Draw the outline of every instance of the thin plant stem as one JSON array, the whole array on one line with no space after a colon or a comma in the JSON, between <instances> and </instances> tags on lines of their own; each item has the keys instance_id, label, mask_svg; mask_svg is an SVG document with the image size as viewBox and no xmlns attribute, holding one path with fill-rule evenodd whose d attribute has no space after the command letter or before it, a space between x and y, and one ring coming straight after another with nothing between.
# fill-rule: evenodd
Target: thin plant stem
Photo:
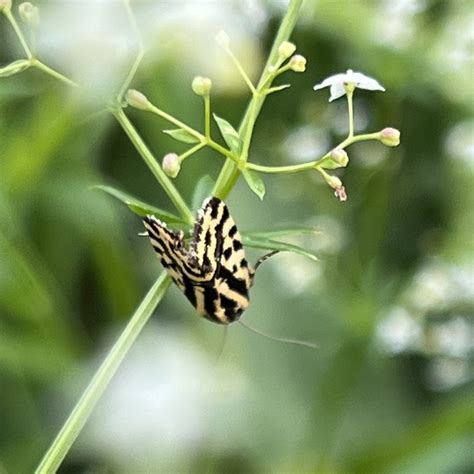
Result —
<instances>
[{"instance_id":1,"label":"thin plant stem","mask_svg":"<svg viewBox=\"0 0 474 474\"><path fill-rule=\"evenodd\" d=\"M269 67L277 61L279 56L278 49L280 45L283 41L288 40L296 24L297 18L302 5L302 0L290 0L288 8L280 26L267 61L265 65L256 90L260 91L265 84L269 73ZM213 194L221 199L225 200L234 186L240 174L239 166L233 160L229 158L224 165L219 175L213 190ZM266 96L258 93L253 95L239 128L239 132L240 136L244 136L248 126L252 129L265 100Z\"/></svg>"},{"instance_id":2,"label":"thin plant stem","mask_svg":"<svg viewBox=\"0 0 474 474\"><path fill-rule=\"evenodd\" d=\"M204 116L205 136L207 140L211 139L210 135L211 125L211 112L210 95L208 94L204 96Z\"/></svg>"},{"instance_id":3,"label":"thin plant stem","mask_svg":"<svg viewBox=\"0 0 474 474\"><path fill-rule=\"evenodd\" d=\"M252 94L256 94L256 89L252 82L248 76L237 58L230 49L231 48L226 47L225 50L227 54L228 54L239 73L244 80L246 84L249 88Z\"/></svg>"},{"instance_id":4,"label":"thin plant stem","mask_svg":"<svg viewBox=\"0 0 474 474\"><path fill-rule=\"evenodd\" d=\"M37 59L32 59L31 61L33 66L43 71L54 78L55 78L68 85L77 88L80 86L78 84L59 72L48 66Z\"/></svg>"},{"instance_id":5,"label":"thin plant stem","mask_svg":"<svg viewBox=\"0 0 474 474\"><path fill-rule=\"evenodd\" d=\"M192 155L201 149L206 146L206 142L202 142L200 143L199 143L182 154L181 154L179 158L182 163L184 160Z\"/></svg>"},{"instance_id":6,"label":"thin plant stem","mask_svg":"<svg viewBox=\"0 0 474 474\"><path fill-rule=\"evenodd\" d=\"M139 134L122 109L112 111L114 115L145 162L179 212L181 216L187 223L191 224L194 222L194 218L192 214L181 195L177 189L168 177L163 171L153 155Z\"/></svg>"},{"instance_id":7,"label":"thin plant stem","mask_svg":"<svg viewBox=\"0 0 474 474\"><path fill-rule=\"evenodd\" d=\"M138 307L122 333L100 366L60 431L36 470L34 474L50 474L56 472L69 450L81 431L98 401L106 389L121 363L164 295L171 282L171 278L164 271L156 281Z\"/></svg>"},{"instance_id":8,"label":"thin plant stem","mask_svg":"<svg viewBox=\"0 0 474 474\"><path fill-rule=\"evenodd\" d=\"M246 162L245 168L264 173L274 174L277 173L293 173L305 171L313 169L318 169L325 159L330 158L330 152L329 152L317 160L296 165L276 166L267 166ZM364 134L348 137L335 148L339 148L343 149L352 144L357 142L373 140L378 140L380 136L380 132L373 132L375 133Z\"/></svg>"},{"instance_id":9,"label":"thin plant stem","mask_svg":"<svg viewBox=\"0 0 474 474\"><path fill-rule=\"evenodd\" d=\"M353 91L347 91L346 95L347 95L348 110L349 124L349 131L348 138L352 138L354 134L354 127L353 106Z\"/></svg>"},{"instance_id":10,"label":"thin plant stem","mask_svg":"<svg viewBox=\"0 0 474 474\"><path fill-rule=\"evenodd\" d=\"M200 141L203 141L206 137L191 127L182 122L171 115L165 112L153 105L153 104L149 103L147 110L165 119L171 123L182 129L186 131Z\"/></svg>"},{"instance_id":11,"label":"thin plant stem","mask_svg":"<svg viewBox=\"0 0 474 474\"><path fill-rule=\"evenodd\" d=\"M13 15L10 10L4 10L3 14L4 13L11 25L28 59L32 60L33 55L30 49L24 36L22 31Z\"/></svg>"},{"instance_id":12,"label":"thin plant stem","mask_svg":"<svg viewBox=\"0 0 474 474\"><path fill-rule=\"evenodd\" d=\"M130 84L135 76L138 69L143 59L145 53L143 41L142 36L137 24L136 19L130 4L130 0L123 0L124 4L130 24L137 38L138 44L138 50L137 55L123 83L117 96L117 102L120 104Z\"/></svg>"}]
</instances>

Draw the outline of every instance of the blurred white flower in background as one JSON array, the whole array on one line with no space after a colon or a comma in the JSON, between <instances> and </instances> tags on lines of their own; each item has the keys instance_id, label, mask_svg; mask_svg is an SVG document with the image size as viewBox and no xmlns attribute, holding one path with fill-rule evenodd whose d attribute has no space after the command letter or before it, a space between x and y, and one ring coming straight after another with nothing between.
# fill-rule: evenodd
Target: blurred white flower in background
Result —
<instances>
[{"instance_id":1,"label":"blurred white flower in background","mask_svg":"<svg viewBox=\"0 0 474 474\"><path fill-rule=\"evenodd\" d=\"M316 159L326 153L330 145L330 141L326 132L315 128L314 125L308 125L295 128L287 136L282 145L284 156L288 156L291 160L297 163L315 160Z\"/></svg>"},{"instance_id":2,"label":"blurred white flower in background","mask_svg":"<svg viewBox=\"0 0 474 474\"><path fill-rule=\"evenodd\" d=\"M405 309L401 307L395 307L384 317L378 326L376 334L381 347L391 353L399 353L418 346L422 333L422 329L420 323Z\"/></svg>"},{"instance_id":3,"label":"blurred white flower in background","mask_svg":"<svg viewBox=\"0 0 474 474\"><path fill-rule=\"evenodd\" d=\"M426 8L426 0L384 0L380 2L377 14L373 16L373 33L372 37L375 42L380 43L395 49L403 49L410 46L416 35L415 35L417 24L417 14L423 12Z\"/></svg>"},{"instance_id":4,"label":"blurred white flower in background","mask_svg":"<svg viewBox=\"0 0 474 474\"><path fill-rule=\"evenodd\" d=\"M156 464L165 460L192 457L192 453L211 441L216 442L214 435L215 425L222 413L229 413L246 402L248 384L244 375L234 366L215 362L215 356L205 352L183 332L173 331L162 326L158 330L150 326L142 334L108 389L90 421L84 448L91 452L98 451L107 453L122 465L137 469L142 459ZM231 415L228 420L239 430L245 430L245 420L234 419ZM220 445L225 449L225 440Z\"/></svg>"},{"instance_id":5,"label":"blurred white flower in background","mask_svg":"<svg viewBox=\"0 0 474 474\"><path fill-rule=\"evenodd\" d=\"M229 91L242 91L246 88L230 61L215 43L214 36L221 30L225 30L231 38L231 47L251 77L255 76L261 65L258 37L265 25L269 15L263 3L256 0L222 2L217 9L214 3L203 0L188 2L131 2L146 50L143 69L156 66L157 61L165 61L165 67L176 66L188 68L190 77L200 74L210 76L216 83L216 87ZM91 100L108 96L121 84L135 57L138 49L138 38L131 27L123 3L115 0L103 0L90 2L56 1L41 6L41 22L38 40L39 54L45 61L87 87ZM245 19L235 22L236 18Z\"/></svg>"},{"instance_id":6,"label":"blurred white flower in background","mask_svg":"<svg viewBox=\"0 0 474 474\"><path fill-rule=\"evenodd\" d=\"M454 126L450 131L446 139L445 145L447 152L452 160L457 163L464 164L469 172L474 172L474 120L466 120L468 121L463 121Z\"/></svg>"}]
</instances>

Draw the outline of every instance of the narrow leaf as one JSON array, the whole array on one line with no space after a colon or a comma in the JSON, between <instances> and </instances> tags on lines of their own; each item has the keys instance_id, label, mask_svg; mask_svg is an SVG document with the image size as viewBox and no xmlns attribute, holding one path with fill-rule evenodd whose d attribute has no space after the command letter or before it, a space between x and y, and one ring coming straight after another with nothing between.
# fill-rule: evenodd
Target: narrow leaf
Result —
<instances>
[{"instance_id":1,"label":"narrow leaf","mask_svg":"<svg viewBox=\"0 0 474 474\"><path fill-rule=\"evenodd\" d=\"M213 116L225 141L231 150L232 151L237 154L240 154L242 147L242 140L238 133L232 126L230 123L214 114Z\"/></svg>"},{"instance_id":2,"label":"narrow leaf","mask_svg":"<svg viewBox=\"0 0 474 474\"><path fill-rule=\"evenodd\" d=\"M16 74L25 70L29 68L31 65L30 61L25 59L21 59L13 62L6 66L2 68L0 68L0 77L7 77Z\"/></svg>"},{"instance_id":3,"label":"narrow leaf","mask_svg":"<svg viewBox=\"0 0 474 474\"><path fill-rule=\"evenodd\" d=\"M164 131L162 132L170 136L176 140L185 143L190 143L188 144L198 143L200 140L196 137L187 131L182 129L170 129L166 130L162 130Z\"/></svg>"},{"instance_id":4,"label":"narrow leaf","mask_svg":"<svg viewBox=\"0 0 474 474\"><path fill-rule=\"evenodd\" d=\"M286 89L292 86L290 85L292 84L285 84L283 85L277 86L270 88L266 91L266 95Z\"/></svg>"},{"instance_id":5,"label":"narrow leaf","mask_svg":"<svg viewBox=\"0 0 474 474\"><path fill-rule=\"evenodd\" d=\"M265 186L263 181L260 176L256 173L247 169L243 169L242 173L247 183L252 191L262 200L265 194Z\"/></svg>"},{"instance_id":6,"label":"narrow leaf","mask_svg":"<svg viewBox=\"0 0 474 474\"><path fill-rule=\"evenodd\" d=\"M271 250L285 251L295 253L306 257L314 261L319 261L319 259L311 252L297 245L265 238L252 236L251 234L242 234L242 240L245 246L262 249Z\"/></svg>"},{"instance_id":7,"label":"narrow leaf","mask_svg":"<svg viewBox=\"0 0 474 474\"><path fill-rule=\"evenodd\" d=\"M93 189L97 189L105 192L127 205L131 211L140 216L143 217L150 214L155 216L166 223L177 224L185 224L185 222L179 217L173 214L146 203L124 192L109 186L101 185L93 186Z\"/></svg>"},{"instance_id":8,"label":"narrow leaf","mask_svg":"<svg viewBox=\"0 0 474 474\"><path fill-rule=\"evenodd\" d=\"M293 228L273 230L269 231L246 232L246 235L250 237L270 239L272 240L284 237L291 237L303 235L313 234L321 234L322 232L317 229L309 227L293 227Z\"/></svg>"}]
</instances>

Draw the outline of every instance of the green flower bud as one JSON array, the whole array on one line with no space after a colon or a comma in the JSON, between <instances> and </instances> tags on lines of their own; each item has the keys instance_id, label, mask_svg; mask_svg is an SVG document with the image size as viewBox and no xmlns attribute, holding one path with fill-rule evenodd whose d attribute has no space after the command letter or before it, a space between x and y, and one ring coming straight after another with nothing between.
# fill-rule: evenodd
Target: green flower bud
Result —
<instances>
[{"instance_id":1,"label":"green flower bud","mask_svg":"<svg viewBox=\"0 0 474 474\"><path fill-rule=\"evenodd\" d=\"M331 151L330 156L331 159L338 164L343 167L347 166L348 162L349 162L349 158L345 150L344 150L340 148L336 148Z\"/></svg>"},{"instance_id":2,"label":"green flower bud","mask_svg":"<svg viewBox=\"0 0 474 474\"><path fill-rule=\"evenodd\" d=\"M199 96L205 97L209 96L212 86L212 82L209 78L198 76L193 79L192 85L192 89L195 94Z\"/></svg>"},{"instance_id":3,"label":"green flower bud","mask_svg":"<svg viewBox=\"0 0 474 474\"><path fill-rule=\"evenodd\" d=\"M295 72L304 72L306 68L306 58L300 55L296 55L292 56L289 62L290 69L294 71Z\"/></svg>"},{"instance_id":4,"label":"green flower bud","mask_svg":"<svg viewBox=\"0 0 474 474\"><path fill-rule=\"evenodd\" d=\"M5 11L10 11L11 9L12 1L10 0L0 0L0 12Z\"/></svg>"},{"instance_id":5,"label":"green flower bud","mask_svg":"<svg viewBox=\"0 0 474 474\"><path fill-rule=\"evenodd\" d=\"M19 14L22 20L28 25L32 27L37 27L40 21L39 11L38 8L29 2L22 2L18 8Z\"/></svg>"},{"instance_id":6,"label":"green flower bud","mask_svg":"<svg viewBox=\"0 0 474 474\"><path fill-rule=\"evenodd\" d=\"M332 188L336 190L337 189L343 187L342 185L342 181L336 176L325 174L324 176L326 181Z\"/></svg>"},{"instance_id":7,"label":"green flower bud","mask_svg":"<svg viewBox=\"0 0 474 474\"><path fill-rule=\"evenodd\" d=\"M162 164L162 168L166 175L170 177L175 178L178 174L180 170L181 166L180 160L179 156L175 153L168 153L163 157Z\"/></svg>"},{"instance_id":8,"label":"green flower bud","mask_svg":"<svg viewBox=\"0 0 474 474\"><path fill-rule=\"evenodd\" d=\"M383 129L380 133L380 137L379 139L384 145L392 147L398 146L400 143L400 131L394 128L388 127Z\"/></svg>"},{"instance_id":9,"label":"green flower bud","mask_svg":"<svg viewBox=\"0 0 474 474\"><path fill-rule=\"evenodd\" d=\"M143 110L148 110L150 105L150 104L146 96L140 92L133 89L129 89L126 94L126 102L131 106L138 109Z\"/></svg>"},{"instance_id":10,"label":"green flower bud","mask_svg":"<svg viewBox=\"0 0 474 474\"><path fill-rule=\"evenodd\" d=\"M280 44L278 51L279 57L284 60L285 60L291 56L296 50L296 46L292 43L287 41L285 41Z\"/></svg>"}]
</instances>

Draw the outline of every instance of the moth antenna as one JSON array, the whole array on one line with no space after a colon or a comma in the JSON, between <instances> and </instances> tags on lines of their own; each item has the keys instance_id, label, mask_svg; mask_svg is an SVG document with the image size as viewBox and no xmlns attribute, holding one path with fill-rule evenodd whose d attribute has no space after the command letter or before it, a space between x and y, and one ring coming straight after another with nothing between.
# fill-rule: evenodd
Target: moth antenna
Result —
<instances>
[{"instance_id":1,"label":"moth antenna","mask_svg":"<svg viewBox=\"0 0 474 474\"><path fill-rule=\"evenodd\" d=\"M138 236L143 237L148 237L149 235L147 231L143 232L138 233Z\"/></svg>"},{"instance_id":2,"label":"moth antenna","mask_svg":"<svg viewBox=\"0 0 474 474\"><path fill-rule=\"evenodd\" d=\"M254 267L255 272L261 264L271 257L280 252L281 251L275 250L259 258L256 263Z\"/></svg>"},{"instance_id":3,"label":"moth antenna","mask_svg":"<svg viewBox=\"0 0 474 474\"><path fill-rule=\"evenodd\" d=\"M292 339L278 337L272 336L254 328L245 323L241 320L237 321L247 329L257 334L274 341L290 344L302 346L307 347L313 349L318 349L319 346L316 344L308 341L304 341Z\"/></svg>"}]
</instances>

